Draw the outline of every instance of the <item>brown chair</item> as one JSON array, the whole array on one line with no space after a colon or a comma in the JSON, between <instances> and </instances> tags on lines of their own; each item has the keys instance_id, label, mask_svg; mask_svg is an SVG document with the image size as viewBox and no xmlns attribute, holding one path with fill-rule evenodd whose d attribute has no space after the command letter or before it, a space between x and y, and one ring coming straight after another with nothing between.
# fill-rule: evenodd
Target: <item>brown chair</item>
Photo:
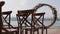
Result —
<instances>
[{"instance_id":1,"label":"brown chair","mask_svg":"<svg viewBox=\"0 0 60 34\"><path fill-rule=\"evenodd\" d=\"M25 32L25 34L29 34L28 33L29 30L30 32L30 34L32 34L34 30L33 26L34 27L35 26L31 24L33 24L32 21L33 23L32 18L32 14L33 14L35 10L34 9L30 9L28 10L18 10L17 17L18 25L19 29L18 29L20 33L20 34L24 34L23 32ZM28 19L29 19L29 16L31 16L30 18L30 22Z\"/></svg>"},{"instance_id":2,"label":"brown chair","mask_svg":"<svg viewBox=\"0 0 60 34\"><path fill-rule=\"evenodd\" d=\"M42 34L43 34L45 28L46 30L46 34L47 34L47 29L51 27L55 22L57 18L57 12L55 8L48 4L39 4L37 5L32 9L36 9L34 10L36 11L40 8L44 6L47 6L51 8L53 16L53 19L50 25L46 26L45 26L43 22L39 24L42 24L42 27L39 28L38 26L38 25L35 26L38 27L37 30L38 28L41 29L42 29ZM34 21L37 23L40 21L39 20L39 19L34 16L38 16L40 15L35 15L36 14L40 14L38 13L35 12L35 13L33 17L34 17L33 20ZM43 21L44 21L44 20L43 19ZM38 21L38 22L37 22L37 21Z\"/></svg>"},{"instance_id":3,"label":"brown chair","mask_svg":"<svg viewBox=\"0 0 60 34\"><path fill-rule=\"evenodd\" d=\"M44 22L44 18L45 12L41 13L34 13L33 15L33 19L32 17L33 21L33 24L35 29L34 29L33 34L36 34L34 32L37 31L37 34L39 34L39 29L42 29L42 34L43 34L43 30L45 25L43 24Z\"/></svg>"},{"instance_id":4,"label":"brown chair","mask_svg":"<svg viewBox=\"0 0 60 34\"><path fill-rule=\"evenodd\" d=\"M11 22L11 15L12 11L4 11L6 12L2 12L2 18L3 24L3 28L2 32L7 33L5 34L17 34L18 32L18 28L14 29L16 28L14 27L10 24ZM7 18L8 18L8 19L7 20ZM4 24L5 23L7 24ZM7 31L8 32L6 32L6 31ZM5 31L5 32L4 32L4 31Z\"/></svg>"}]
</instances>

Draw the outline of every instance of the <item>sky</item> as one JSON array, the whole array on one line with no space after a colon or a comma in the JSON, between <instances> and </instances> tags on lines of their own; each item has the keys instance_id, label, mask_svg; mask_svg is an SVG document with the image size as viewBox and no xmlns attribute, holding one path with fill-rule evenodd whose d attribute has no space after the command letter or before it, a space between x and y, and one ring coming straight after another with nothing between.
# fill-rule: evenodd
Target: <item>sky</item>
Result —
<instances>
[{"instance_id":1,"label":"sky","mask_svg":"<svg viewBox=\"0 0 60 34\"><path fill-rule=\"evenodd\" d=\"M5 1L5 4L2 8L3 13L5 11L12 11L12 12L11 16L14 17L16 17L17 11L20 10L24 10L31 9L38 4L41 3L49 4L56 8L58 16L59 18L60 16L60 3L59 5L60 1L60 0L0 0L1 1ZM46 12L45 17L46 17L50 18L52 14L50 8L46 6L47 7L43 6L45 7L39 8L40 9L36 12ZM49 8L49 9L48 10L48 8Z\"/></svg>"}]
</instances>

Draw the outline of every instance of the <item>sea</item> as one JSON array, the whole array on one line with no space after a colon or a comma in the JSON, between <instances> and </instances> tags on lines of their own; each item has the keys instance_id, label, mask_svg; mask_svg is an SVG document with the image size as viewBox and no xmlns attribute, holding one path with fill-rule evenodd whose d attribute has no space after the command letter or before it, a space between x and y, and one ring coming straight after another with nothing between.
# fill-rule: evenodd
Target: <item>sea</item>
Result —
<instances>
[{"instance_id":1,"label":"sea","mask_svg":"<svg viewBox=\"0 0 60 34\"><path fill-rule=\"evenodd\" d=\"M16 21L11 21L11 25L14 25L12 26L17 27L18 26L18 22ZM51 24L51 21L49 20L45 20L44 22L44 26L45 25L47 26ZM60 26L60 21L56 20L56 21L53 25L53 27Z\"/></svg>"}]
</instances>

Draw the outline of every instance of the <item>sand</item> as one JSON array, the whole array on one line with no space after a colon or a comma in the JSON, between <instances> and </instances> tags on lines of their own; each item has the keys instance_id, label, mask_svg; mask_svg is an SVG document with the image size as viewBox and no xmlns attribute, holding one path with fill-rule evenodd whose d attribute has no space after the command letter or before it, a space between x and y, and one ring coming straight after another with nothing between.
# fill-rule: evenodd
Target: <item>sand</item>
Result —
<instances>
[{"instance_id":1,"label":"sand","mask_svg":"<svg viewBox=\"0 0 60 34\"><path fill-rule=\"evenodd\" d=\"M57 27L53 27L48 29L48 33L47 34L60 34L60 26L55 26ZM39 34L41 34L41 28L39 31ZM45 31L44 29L44 34L46 34L46 29ZM36 34L37 34L37 32L33 33Z\"/></svg>"},{"instance_id":2,"label":"sand","mask_svg":"<svg viewBox=\"0 0 60 34\"><path fill-rule=\"evenodd\" d=\"M48 30L48 34L60 34L60 26L56 26L56 27L49 28ZM44 34L46 34L46 30L44 30ZM40 29L40 34L41 34L41 30Z\"/></svg>"}]
</instances>

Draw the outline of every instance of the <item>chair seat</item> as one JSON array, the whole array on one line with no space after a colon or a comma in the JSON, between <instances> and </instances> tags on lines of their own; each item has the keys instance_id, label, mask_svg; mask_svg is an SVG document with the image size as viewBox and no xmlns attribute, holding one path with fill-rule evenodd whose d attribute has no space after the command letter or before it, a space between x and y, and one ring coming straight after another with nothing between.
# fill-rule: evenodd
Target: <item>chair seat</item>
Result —
<instances>
[{"instance_id":1,"label":"chair seat","mask_svg":"<svg viewBox=\"0 0 60 34\"><path fill-rule=\"evenodd\" d=\"M35 26L36 29L40 29L44 28L45 29L49 27L46 26Z\"/></svg>"},{"instance_id":2,"label":"chair seat","mask_svg":"<svg viewBox=\"0 0 60 34\"><path fill-rule=\"evenodd\" d=\"M31 29L31 27L24 27L23 25L22 29Z\"/></svg>"},{"instance_id":3,"label":"chair seat","mask_svg":"<svg viewBox=\"0 0 60 34\"><path fill-rule=\"evenodd\" d=\"M14 32L18 30L16 29L12 29L14 28L10 29L5 29L9 32ZM3 30L2 30L2 32L7 32Z\"/></svg>"},{"instance_id":4,"label":"chair seat","mask_svg":"<svg viewBox=\"0 0 60 34\"><path fill-rule=\"evenodd\" d=\"M32 27L32 29L42 29L43 27L43 26L34 26L36 27ZM31 29L31 27L27 27L23 26L22 28L23 30L26 29ZM45 29L49 27L45 26L44 25L44 30Z\"/></svg>"}]
</instances>

